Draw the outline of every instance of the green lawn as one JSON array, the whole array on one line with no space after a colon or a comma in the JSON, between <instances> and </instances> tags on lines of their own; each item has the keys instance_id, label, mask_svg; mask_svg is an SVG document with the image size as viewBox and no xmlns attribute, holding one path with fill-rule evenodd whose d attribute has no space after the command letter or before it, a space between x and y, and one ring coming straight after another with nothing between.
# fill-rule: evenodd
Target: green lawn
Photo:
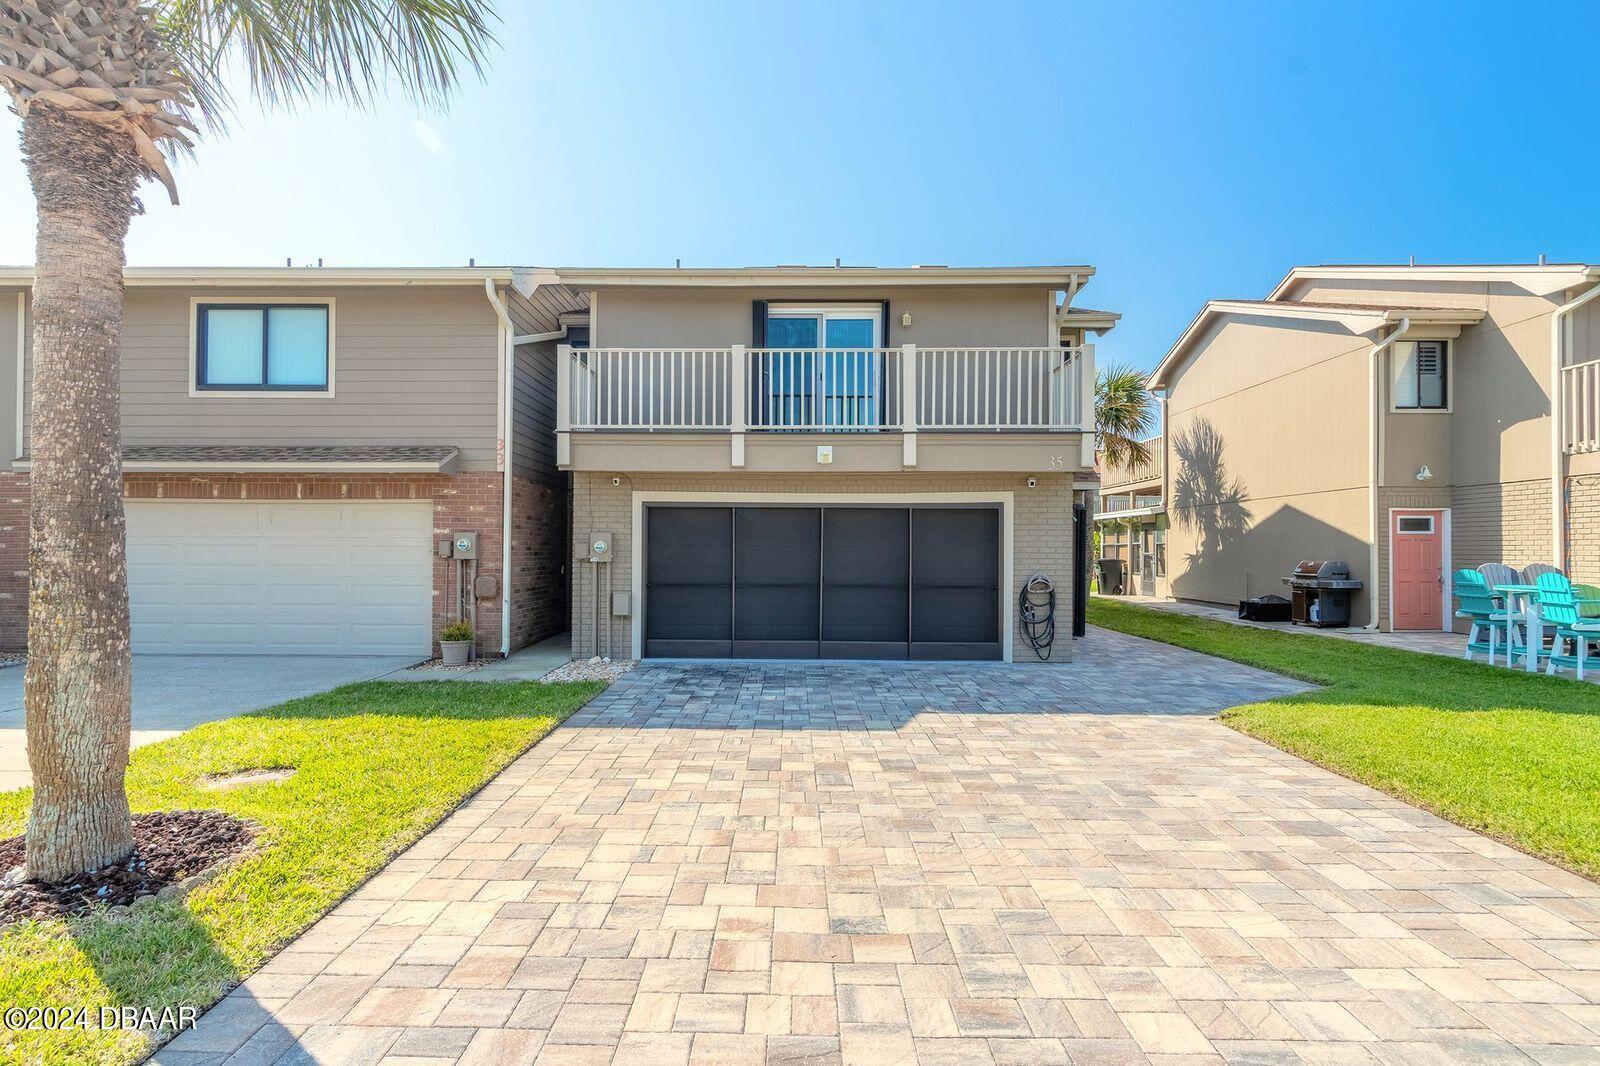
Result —
<instances>
[{"instance_id":1,"label":"green lawn","mask_svg":"<svg viewBox=\"0 0 1600 1066\"><path fill-rule=\"evenodd\" d=\"M165 1006L211 1003L605 686L596 683L369 682L286 703L263 712L205 725L134 753L127 779L134 811L194 808L221 809L262 826L256 852L182 902L162 901L141 905L120 920L94 914L66 922L20 923L0 931L0 1006ZM0 1027L0 1061L133 1062L149 1049L138 1034L90 1031L64 1033L14 1032ZM256 767L294 767L289 780L218 792L200 786L203 777ZM0 794L0 837L16 835L25 824L29 791Z\"/></svg>"},{"instance_id":2,"label":"green lawn","mask_svg":"<svg viewBox=\"0 0 1600 1066\"><path fill-rule=\"evenodd\" d=\"M1228 710L1221 717L1230 726L1464 825L1596 878L1600 873L1600 686L1438 656L1363 645L1326 637L1249 628L1096 598L1089 601L1089 621L1103 627L1188 648L1313 682L1321 690Z\"/></svg>"}]
</instances>

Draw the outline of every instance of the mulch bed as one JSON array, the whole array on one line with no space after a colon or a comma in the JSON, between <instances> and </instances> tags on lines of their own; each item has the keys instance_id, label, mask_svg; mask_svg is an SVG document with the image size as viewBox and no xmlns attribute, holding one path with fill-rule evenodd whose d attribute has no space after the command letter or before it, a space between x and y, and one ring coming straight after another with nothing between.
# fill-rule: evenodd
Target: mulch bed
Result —
<instances>
[{"instance_id":1,"label":"mulch bed","mask_svg":"<svg viewBox=\"0 0 1600 1066\"><path fill-rule=\"evenodd\" d=\"M45 920L83 913L96 906L125 906L204 872L247 848L256 835L250 824L219 811L184 810L135 815L133 819L135 850L125 859L89 873L51 884L22 880L25 838L20 836L0 841L0 926L25 919Z\"/></svg>"}]
</instances>

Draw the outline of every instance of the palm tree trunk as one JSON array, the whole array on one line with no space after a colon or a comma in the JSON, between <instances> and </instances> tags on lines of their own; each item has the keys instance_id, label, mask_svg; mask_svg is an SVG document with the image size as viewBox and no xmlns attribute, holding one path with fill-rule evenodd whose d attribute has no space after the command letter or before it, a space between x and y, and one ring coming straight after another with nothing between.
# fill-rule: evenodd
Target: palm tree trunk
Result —
<instances>
[{"instance_id":1,"label":"palm tree trunk","mask_svg":"<svg viewBox=\"0 0 1600 1066\"><path fill-rule=\"evenodd\" d=\"M134 843L124 780L130 745L131 712L129 630L120 454L119 369L123 290L123 242L137 204L133 194L141 172L129 138L38 104L23 117L22 144L38 208L35 285L33 291L33 387L30 414L31 495L29 645L25 684L27 748L35 785L26 843L27 876L51 882L127 856Z\"/></svg>"}]
</instances>

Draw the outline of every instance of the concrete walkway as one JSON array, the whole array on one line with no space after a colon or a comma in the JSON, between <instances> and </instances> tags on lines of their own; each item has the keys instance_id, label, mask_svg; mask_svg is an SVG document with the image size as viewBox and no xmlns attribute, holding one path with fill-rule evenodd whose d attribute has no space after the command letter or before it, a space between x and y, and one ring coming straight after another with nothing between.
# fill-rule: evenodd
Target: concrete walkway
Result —
<instances>
[{"instance_id":1,"label":"concrete walkway","mask_svg":"<svg viewBox=\"0 0 1600 1066\"><path fill-rule=\"evenodd\" d=\"M237 1062L709 1063L1294 1062L1595 1061L1600 1055L1600 887L1235 733L1208 716L1219 707L1302 688L1297 683L1164 645L1093 630L1077 662L1059 666L648 664L627 675L264 967L155 1059L170 1064Z\"/></svg>"},{"instance_id":2,"label":"concrete walkway","mask_svg":"<svg viewBox=\"0 0 1600 1066\"><path fill-rule=\"evenodd\" d=\"M226 718L354 682L374 679L414 663L415 658L386 656L193 656L139 655L133 656L132 743L135 748L162 740L201 723ZM24 666L18 665L0 669L0 791L17 789L32 783L26 757L23 700Z\"/></svg>"}]
</instances>

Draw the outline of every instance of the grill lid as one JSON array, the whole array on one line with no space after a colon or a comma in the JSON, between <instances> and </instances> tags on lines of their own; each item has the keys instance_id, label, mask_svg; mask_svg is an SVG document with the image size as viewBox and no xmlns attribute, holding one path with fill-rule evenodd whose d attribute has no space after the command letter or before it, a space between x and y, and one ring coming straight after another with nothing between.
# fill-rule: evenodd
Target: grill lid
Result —
<instances>
[{"instance_id":1,"label":"grill lid","mask_svg":"<svg viewBox=\"0 0 1600 1066\"><path fill-rule=\"evenodd\" d=\"M1335 560L1303 560L1298 563L1293 574L1294 578L1312 578L1322 580L1349 580L1351 570L1346 562Z\"/></svg>"}]
</instances>

